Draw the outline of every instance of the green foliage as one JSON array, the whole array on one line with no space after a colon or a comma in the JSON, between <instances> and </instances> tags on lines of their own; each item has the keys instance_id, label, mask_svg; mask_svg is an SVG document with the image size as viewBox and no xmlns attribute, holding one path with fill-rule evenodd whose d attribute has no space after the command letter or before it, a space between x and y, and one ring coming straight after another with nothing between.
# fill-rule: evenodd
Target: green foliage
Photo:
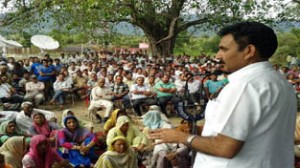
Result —
<instances>
[{"instance_id":1,"label":"green foliage","mask_svg":"<svg viewBox=\"0 0 300 168\"><path fill-rule=\"evenodd\" d=\"M213 37L205 36L205 35L201 37L192 37L190 38L186 37L185 43L177 43L176 41L176 45L174 50L174 54L177 55L184 53L195 57L201 54L205 54L211 56L213 56L217 53L218 49L219 37L217 36L211 36Z\"/></svg>"},{"instance_id":2,"label":"green foliage","mask_svg":"<svg viewBox=\"0 0 300 168\"><path fill-rule=\"evenodd\" d=\"M286 58L288 55L297 56L299 59L300 57L300 29L293 29L289 32L282 33L278 33L278 48L271 60L274 63L284 65L286 64Z\"/></svg>"},{"instance_id":3,"label":"green foliage","mask_svg":"<svg viewBox=\"0 0 300 168\"><path fill-rule=\"evenodd\" d=\"M175 52L179 52L192 50L198 47L202 52L206 52L211 54L215 54L215 48L209 45L214 44L214 39L202 39L199 43L201 46L190 45L191 39L185 35L181 37L180 33L185 31L190 27L196 25L203 27L210 26L223 26L230 23L243 20L268 21L276 21L286 19L285 14L287 13L282 13L286 8L284 1L280 0L260 0L259 2L256 0L25 0L5 0L4 7L12 6L13 12L8 13L4 17L0 18L1 25L13 25L14 29L22 30L25 27L31 27L33 23L37 23L38 32L44 27L43 23L53 21L54 28L62 33L71 32L81 32L74 36L66 37L58 34L58 32L51 32L55 37L61 41L63 45L73 41L73 43L91 41L96 41L99 43L115 43L118 45L122 43L123 39L119 40L113 34L112 28L113 24L121 22L126 22L141 28L153 47L153 53L163 56L172 53L175 40L177 42ZM270 12L275 16L270 18ZM275 9L279 13L274 13ZM179 36L178 40L175 39Z\"/></svg>"}]
</instances>

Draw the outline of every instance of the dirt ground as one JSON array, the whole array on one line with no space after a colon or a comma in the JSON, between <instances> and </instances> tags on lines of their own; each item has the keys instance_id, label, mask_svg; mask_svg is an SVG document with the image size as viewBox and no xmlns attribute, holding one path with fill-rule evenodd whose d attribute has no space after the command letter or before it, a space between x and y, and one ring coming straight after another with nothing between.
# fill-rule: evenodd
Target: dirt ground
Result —
<instances>
[{"instance_id":1,"label":"dirt ground","mask_svg":"<svg viewBox=\"0 0 300 168\"><path fill-rule=\"evenodd\" d=\"M46 105L42 107L43 109L48 110L54 112L58 120L59 125L60 124L62 119L62 114L65 109L69 109L73 111L74 112L76 117L83 121L91 121L88 116L88 113L86 104L84 100L75 100L74 107L73 105L71 101L72 100L67 100L67 102L64 106L64 109L62 110L59 109L59 105ZM137 122L140 127L144 127L143 126L141 119L141 118L136 117L133 113L131 109L128 109L127 112L129 115L133 120L136 124ZM174 126L180 125L179 124L181 120L182 119L174 114L169 118L171 122ZM98 131L102 130L104 123L98 124L94 123L94 131ZM199 121L198 124L201 123L199 124L203 123L203 121ZM101 115L101 111L99 111L100 116Z\"/></svg>"}]
</instances>

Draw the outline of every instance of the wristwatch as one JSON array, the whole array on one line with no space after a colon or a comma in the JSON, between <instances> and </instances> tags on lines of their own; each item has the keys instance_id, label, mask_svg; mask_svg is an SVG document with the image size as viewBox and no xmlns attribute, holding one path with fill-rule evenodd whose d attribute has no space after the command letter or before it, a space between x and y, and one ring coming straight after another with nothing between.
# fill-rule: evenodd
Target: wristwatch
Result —
<instances>
[{"instance_id":1,"label":"wristwatch","mask_svg":"<svg viewBox=\"0 0 300 168\"><path fill-rule=\"evenodd\" d=\"M191 135L187 138L186 142L187 146L191 147L191 145L193 141L196 137L196 135Z\"/></svg>"}]
</instances>

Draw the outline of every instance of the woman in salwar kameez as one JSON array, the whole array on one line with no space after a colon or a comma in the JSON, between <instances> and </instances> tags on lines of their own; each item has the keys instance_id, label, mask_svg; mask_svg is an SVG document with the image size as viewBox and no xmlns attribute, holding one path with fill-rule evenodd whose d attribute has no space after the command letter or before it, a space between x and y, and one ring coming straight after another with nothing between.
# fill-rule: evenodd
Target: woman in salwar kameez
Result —
<instances>
[{"instance_id":1,"label":"woman in salwar kameez","mask_svg":"<svg viewBox=\"0 0 300 168\"><path fill-rule=\"evenodd\" d=\"M94 144L95 146L97 140L94 134L91 133L88 129L80 127L79 124L78 119L74 116L70 115L66 117L65 116L64 122L65 128L59 131L58 134L59 152L63 158L68 159L73 166L76 167L92 167L93 165L91 161L94 157Z\"/></svg>"}]
</instances>

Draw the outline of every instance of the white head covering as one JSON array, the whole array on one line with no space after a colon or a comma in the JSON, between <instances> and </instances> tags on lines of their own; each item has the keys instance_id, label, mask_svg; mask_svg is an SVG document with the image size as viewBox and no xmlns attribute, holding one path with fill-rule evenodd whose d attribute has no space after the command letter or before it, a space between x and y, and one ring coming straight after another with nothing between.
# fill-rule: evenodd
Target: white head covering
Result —
<instances>
[{"instance_id":1,"label":"white head covering","mask_svg":"<svg viewBox=\"0 0 300 168\"><path fill-rule=\"evenodd\" d=\"M23 108L26 106L33 106L33 105L30 101L26 101L22 103L21 106Z\"/></svg>"}]
</instances>

